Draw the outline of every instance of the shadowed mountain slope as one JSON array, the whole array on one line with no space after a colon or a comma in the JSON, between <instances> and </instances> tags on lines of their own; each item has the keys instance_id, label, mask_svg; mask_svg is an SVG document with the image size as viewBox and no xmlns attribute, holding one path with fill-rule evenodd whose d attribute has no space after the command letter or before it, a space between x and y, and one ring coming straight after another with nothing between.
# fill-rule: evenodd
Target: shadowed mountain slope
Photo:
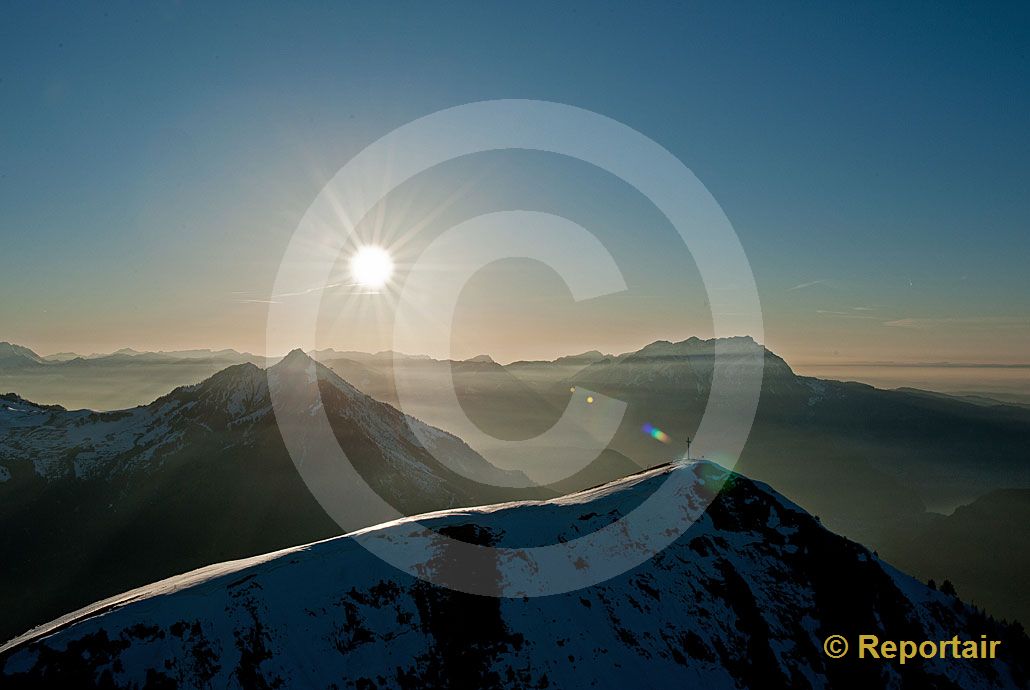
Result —
<instances>
[{"instance_id":1,"label":"shadowed mountain slope","mask_svg":"<svg viewBox=\"0 0 1030 690\"><path fill-rule=\"evenodd\" d=\"M339 534L340 530L313 498L284 446L269 394L269 376L288 391L316 385L337 441L352 463L377 493L403 514L544 495L538 488L501 490L450 471L419 443L409 425L426 426L363 394L298 350L266 373L250 363L231 367L197 385L182 387L141 408L105 413L37 405L9 394L0 403L0 553L8 554L0 574L0 637L10 637L34 625L101 597L212 562L252 555ZM490 465L455 436L430 428L437 456L446 456L480 479L509 475ZM364 526L383 518L370 516Z\"/></svg>"},{"instance_id":2,"label":"shadowed mountain slope","mask_svg":"<svg viewBox=\"0 0 1030 690\"><path fill-rule=\"evenodd\" d=\"M579 494L553 500L445 512L384 525L360 533L197 571L105 601L37 630L0 650L0 669L5 687L16 688L46 682L78 687L256 687L545 688L549 687L866 688L877 687L1024 688L1030 642L1021 629L996 623L952 597L933 590L888 566L863 547L827 531L819 522L767 487L703 462L666 466ZM706 503L725 479L724 489L678 541L636 568L598 585L542 598L495 598L463 594L415 579L378 560L362 544L383 547L414 533L428 536L421 566L441 578L470 567L505 588L497 562L484 555L473 564L456 562L441 534L482 545L515 548L572 540L627 514L663 482L674 482L675 493L667 509ZM880 639L944 640L955 636L1002 640L998 659L978 663L960 659L923 660L905 665L856 657L834 660L823 654L822 640L830 635L876 634ZM640 545L630 539L611 548L636 549ZM523 551L527 569L534 567L534 554Z\"/></svg>"}]
</instances>

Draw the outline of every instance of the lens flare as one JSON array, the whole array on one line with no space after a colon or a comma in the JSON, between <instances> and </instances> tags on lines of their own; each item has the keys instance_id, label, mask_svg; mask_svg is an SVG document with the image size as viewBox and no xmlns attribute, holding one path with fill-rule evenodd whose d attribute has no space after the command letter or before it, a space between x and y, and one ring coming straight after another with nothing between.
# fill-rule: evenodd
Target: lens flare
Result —
<instances>
[{"instance_id":1,"label":"lens flare","mask_svg":"<svg viewBox=\"0 0 1030 690\"><path fill-rule=\"evenodd\" d=\"M649 423L645 423L642 427L643 433L658 441L666 444L670 442L670 437L660 429Z\"/></svg>"}]
</instances>

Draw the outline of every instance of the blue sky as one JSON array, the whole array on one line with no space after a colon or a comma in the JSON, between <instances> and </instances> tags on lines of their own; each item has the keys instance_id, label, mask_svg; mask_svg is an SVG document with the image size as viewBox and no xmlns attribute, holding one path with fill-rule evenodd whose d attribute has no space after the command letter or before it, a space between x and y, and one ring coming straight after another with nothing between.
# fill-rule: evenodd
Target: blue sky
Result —
<instances>
[{"instance_id":1,"label":"blue sky","mask_svg":"<svg viewBox=\"0 0 1030 690\"><path fill-rule=\"evenodd\" d=\"M263 351L264 317L261 305L233 300L233 293L268 294L283 250L301 215L330 175L367 144L405 122L448 106L492 98L534 98L568 103L611 116L659 142L687 164L715 196L733 223L753 266L765 310L767 343L792 360L1026 361L1030 345L1030 133L1030 10L1027 6L847 5L612 5L367 3L262 5L126 4L82 6L22 4L5 7L0 34L0 227L4 243L0 337L44 351L209 346ZM489 322L490 285L508 280L500 274L470 298L469 337L504 358L590 348L629 349L656 337L687 337L705 321L679 317L698 300L657 279L641 287L642 301L587 307L574 331L560 327L564 306L538 308L547 328L531 339L516 341ZM514 159L481 163L512 176L482 191L493 204L516 204L514 187L544 206L564 200L613 244L639 232L644 241L623 242L627 269L646 277L661 241L661 223L630 192L597 192L612 182L559 162L548 177L546 161ZM418 191L425 196L478 171L471 164ZM352 326L337 347L375 347ZM588 328L611 309L613 329Z\"/></svg>"}]
</instances>

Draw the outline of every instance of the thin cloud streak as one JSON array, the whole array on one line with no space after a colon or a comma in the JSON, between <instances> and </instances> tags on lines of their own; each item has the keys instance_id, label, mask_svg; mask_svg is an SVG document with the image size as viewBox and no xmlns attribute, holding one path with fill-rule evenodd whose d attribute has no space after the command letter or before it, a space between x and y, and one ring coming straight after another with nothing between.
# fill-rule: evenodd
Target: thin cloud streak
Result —
<instances>
[{"instance_id":1,"label":"thin cloud streak","mask_svg":"<svg viewBox=\"0 0 1030 690\"><path fill-rule=\"evenodd\" d=\"M869 320L874 320L880 317L867 314L859 314L848 312L825 310L816 310L817 315L832 316L842 318Z\"/></svg>"},{"instance_id":2,"label":"thin cloud streak","mask_svg":"<svg viewBox=\"0 0 1030 690\"><path fill-rule=\"evenodd\" d=\"M930 318L906 318L883 322L883 325L891 327L918 329L927 329L948 326L972 326L1017 328L1019 327L1030 328L1030 317L1025 316L1021 317L1006 316L1004 317L952 317Z\"/></svg>"},{"instance_id":3,"label":"thin cloud streak","mask_svg":"<svg viewBox=\"0 0 1030 690\"><path fill-rule=\"evenodd\" d=\"M786 290L787 292L805 289L808 288L820 285L828 285L829 281L821 279L820 280L816 280L802 283L789 288Z\"/></svg>"}]
</instances>

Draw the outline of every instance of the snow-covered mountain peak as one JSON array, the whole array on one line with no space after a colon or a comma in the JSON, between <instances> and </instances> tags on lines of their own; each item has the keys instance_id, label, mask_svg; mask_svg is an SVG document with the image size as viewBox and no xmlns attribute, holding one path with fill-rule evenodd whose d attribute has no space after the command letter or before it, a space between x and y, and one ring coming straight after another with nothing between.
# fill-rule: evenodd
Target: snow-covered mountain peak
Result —
<instances>
[{"instance_id":1,"label":"snow-covered mountain peak","mask_svg":"<svg viewBox=\"0 0 1030 690\"><path fill-rule=\"evenodd\" d=\"M46 363L42 358L29 348L4 341L0 343L0 367L12 367L16 368L26 366L41 365Z\"/></svg>"},{"instance_id":2,"label":"snow-covered mountain peak","mask_svg":"<svg viewBox=\"0 0 1030 690\"><path fill-rule=\"evenodd\" d=\"M772 687L919 687L1018 688L1026 684L1026 635L1019 629L990 621L975 610L898 572L862 547L827 531L819 522L765 486L733 474L689 531L657 556L623 575L574 592L539 598L490 598L463 594L416 579L382 562L361 544L402 540L413 530L412 520L398 521L342 537L198 570L103 601L35 630L0 649L0 675L9 684L68 681L80 686L132 687L158 683L196 687ZM474 567L483 578L499 577L498 563L486 554L474 564L455 562L443 535L484 545L518 547L516 542L581 533L629 509L658 482L678 478L701 494L726 471L704 463L671 465L562 499L439 512L417 518L439 541L426 555L423 571L445 579L450 569ZM988 664L941 658L903 666L853 658L834 660L824 654L821 641L830 635L876 634L882 639L950 639L958 630L969 639L1003 639L1002 656Z\"/></svg>"},{"instance_id":3,"label":"snow-covered mountain peak","mask_svg":"<svg viewBox=\"0 0 1030 690\"><path fill-rule=\"evenodd\" d=\"M270 410L268 398L268 383L265 371L250 362L229 367L217 373L196 388L201 405L213 405L225 411L231 419L236 420Z\"/></svg>"},{"instance_id":4,"label":"snow-covered mountain peak","mask_svg":"<svg viewBox=\"0 0 1030 690\"><path fill-rule=\"evenodd\" d=\"M291 351L278 363L268 368L267 373L269 380L273 386L288 386L295 389L299 386L316 384L316 382L325 382L344 395L347 400L354 401L364 401L369 398L332 370L314 359L299 348Z\"/></svg>"},{"instance_id":5,"label":"snow-covered mountain peak","mask_svg":"<svg viewBox=\"0 0 1030 690\"><path fill-rule=\"evenodd\" d=\"M250 363L233 365L196 384L181 387L145 406L114 412L72 411L35 405L11 394L0 401L0 461L5 479L33 476L49 481L70 478L104 478L140 476L160 471L167 463L193 462L196 450L203 448L213 464L226 454L264 444L270 455L292 465L279 433L284 423L303 433L314 426L312 414L323 408L336 440L346 447L349 460L362 466L381 495L389 496L404 514L434 508L498 500L500 494L491 489L500 486L534 487L522 472L505 472L490 464L457 437L427 425L369 397L301 351L296 350L266 371ZM441 456L453 464L446 466L439 461Z\"/></svg>"}]
</instances>

